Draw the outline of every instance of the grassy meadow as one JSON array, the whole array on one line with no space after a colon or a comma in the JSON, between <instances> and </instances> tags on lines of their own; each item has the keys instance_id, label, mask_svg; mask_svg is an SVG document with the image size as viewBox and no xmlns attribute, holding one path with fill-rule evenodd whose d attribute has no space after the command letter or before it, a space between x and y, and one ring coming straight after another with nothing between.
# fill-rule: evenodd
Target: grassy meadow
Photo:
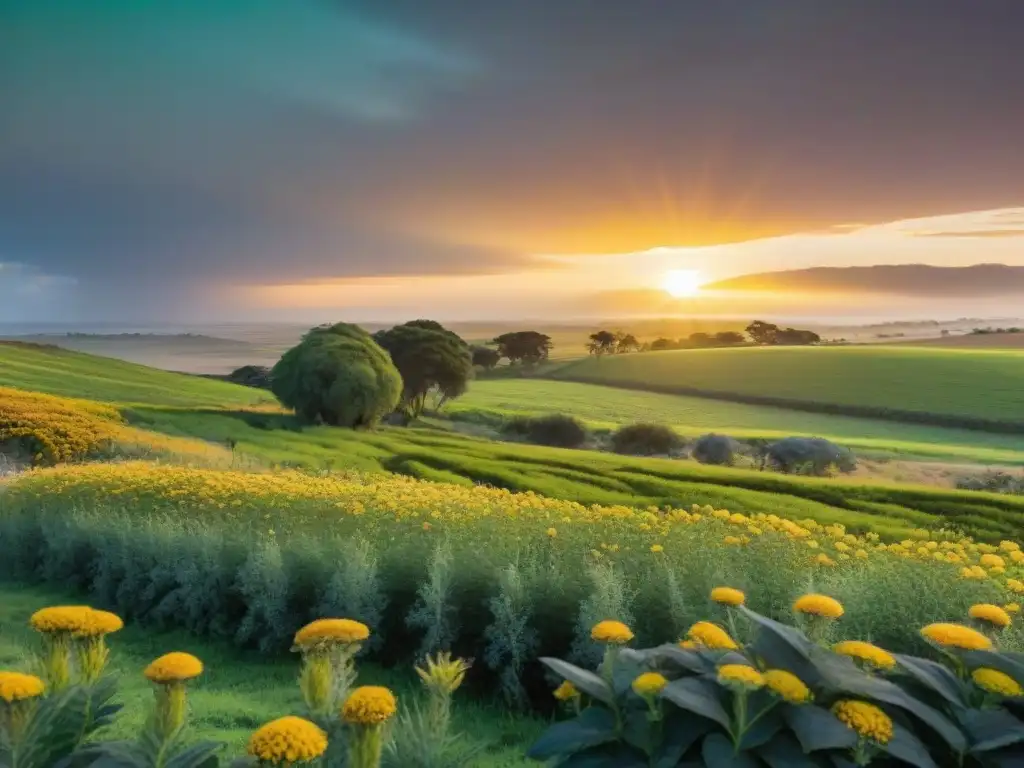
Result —
<instances>
[{"instance_id":1,"label":"grassy meadow","mask_svg":"<svg viewBox=\"0 0 1024 768\"><path fill-rule=\"evenodd\" d=\"M553 369L550 374L554 378L677 394L705 394L723 397L772 399L778 404L827 406L854 415L916 414L931 418L932 422L951 426L956 421L973 421L994 427L1006 422L1024 427L1024 391L1020 386L1024 354L1017 350L954 349L875 345L830 347L798 347L719 349L658 352L582 359Z\"/></svg>"},{"instance_id":2,"label":"grassy meadow","mask_svg":"<svg viewBox=\"0 0 1024 768\"><path fill-rule=\"evenodd\" d=\"M241 754L251 733L263 723L286 714L303 712L303 704L296 681L298 665L296 657L273 657L240 651L222 642L209 641L180 630L157 630L132 624L111 638L111 672L120 679L118 701L126 705L111 729L100 732L104 739L132 738L141 731L153 697L153 687L140 672L153 659L174 649L198 656L205 666L203 675L189 686L191 738L196 741L210 739L226 743L226 754ZM0 669L31 669L31 658L40 651L38 637L28 626L28 616L47 605L63 604L76 597L58 589L0 583ZM532 764L522 757L524 749L540 730L543 724L525 717L513 718L496 709L457 699L455 716L463 729L490 746L480 759L479 768L515 768ZM363 662L360 666L360 683L390 686L403 702L421 695L414 676Z\"/></svg>"},{"instance_id":3,"label":"grassy meadow","mask_svg":"<svg viewBox=\"0 0 1024 768\"><path fill-rule=\"evenodd\" d=\"M551 413L570 413L597 429L610 429L642 421L668 424L684 436L696 436L713 431L741 438L779 438L791 435L810 435L828 438L863 455L877 457L898 457L962 461L973 463L1024 464L1021 438L1008 435L837 415L800 412L780 408L618 388L610 386L535 378L503 378L476 380L467 394L446 406L446 413L460 419L494 422L512 416Z\"/></svg>"}]
</instances>

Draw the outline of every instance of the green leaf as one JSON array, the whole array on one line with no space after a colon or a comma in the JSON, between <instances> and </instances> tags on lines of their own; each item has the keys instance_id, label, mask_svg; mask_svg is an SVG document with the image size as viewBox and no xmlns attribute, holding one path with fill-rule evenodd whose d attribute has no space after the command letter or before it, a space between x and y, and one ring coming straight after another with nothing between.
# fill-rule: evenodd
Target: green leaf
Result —
<instances>
[{"instance_id":1,"label":"green leaf","mask_svg":"<svg viewBox=\"0 0 1024 768\"><path fill-rule=\"evenodd\" d=\"M730 719L722 704L720 689L710 681L698 678L685 678L671 682L663 689L661 694L662 698L685 710L715 721L728 731L730 725Z\"/></svg>"},{"instance_id":2,"label":"green leaf","mask_svg":"<svg viewBox=\"0 0 1024 768\"><path fill-rule=\"evenodd\" d=\"M684 649L676 645L665 645L652 649L650 660L662 668L675 666L694 673L700 674L714 672L715 666L713 662L694 650Z\"/></svg>"},{"instance_id":3,"label":"green leaf","mask_svg":"<svg viewBox=\"0 0 1024 768\"><path fill-rule=\"evenodd\" d=\"M827 710L812 704L807 704L799 706L786 708L783 717L789 725L805 753L828 749L849 749L855 746L858 739L856 734Z\"/></svg>"},{"instance_id":4,"label":"green leaf","mask_svg":"<svg viewBox=\"0 0 1024 768\"><path fill-rule=\"evenodd\" d=\"M900 671L909 676L955 705L959 706L963 705L963 692L961 684L953 673L943 665L930 660L918 657L896 654L894 656L900 667Z\"/></svg>"},{"instance_id":5,"label":"green leaf","mask_svg":"<svg viewBox=\"0 0 1024 768\"><path fill-rule=\"evenodd\" d=\"M964 735L956 725L938 711L914 698L901 688L891 681L872 676L856 668L849 670L842 665L826 663L818 665L828 683L838 691L890 704L910 712L928 725L958 753L966 752L967 744Z\"/></svg>"},{"instance_id":6,"label":"green leaf","mask_svg":"<svg viewBox=\"0 0 1024 768\"><path fill-rule=\"evenodd\" d=\"M986 765L994 766L994 768L1020 768L1024 763L1024 749L1018 746L994 752L988 753L985 756Z\"/></svg>"},{"instance_id":7,"label":"green leaf","mask_svg":"<svg viewBox=\"0 0 1024 768\"><path fill-rule=\"evenodd\" d=\"M617 736L615 718L611 711L600 707L592 707L585 708L577 718L552 725L531 747L527 753L529 758L541 760L573 753L616 740Z\"/></svg>"},{"instance_id":8,"label":"green leaf","mask_svg":"<svg viewBox=\"0 0 1024 768\"><path fill-rule=\"evenodd\" d=\"M805 754L800 745L793 736L788 733L782 733L757 750L758 756L771 768L820 768L820 763L816 757Z\"/></svg>"},{"instance_id":9,"label":"green leaf","mask_svg":"<svg viewBox=\"0 0 1024 768\"><path fill-rule=\"evenodd\" d=\"M219 742L206 741L193 745L174 755L166 764L166 768L216 768L218 761L215 754L225 746Z\"/></svg>"},{"instance_id":10,"label":"green leaf","mask_svg":"<svg viewBox=\"0 0 1024 768\"><path fill-rule=\"evenodd\" d=\"M937 768L924 744L908 729L897 723L893 723L893 735L889 742L883 746L884 751L896 758L918 768Z\"/></svg>"},{"instance_id":11,"label":"green leaf","mask_svg":"<svg viewBox=\"0 0 1024 768\"><path fill-rule=\"evenodd\" d=\"M775 702L769 702L763 706L756 706L753 695L748 705L751 720L767 708L771 708L771 710L759 718L753 725L744 732L740 740L740 748L747 750L753 749L770 741L784 725L784 720L780 708L773 706Z\"/></svg>"},{"instance_id":12,"label":"green leaf","mask_svg":"<svg viewBox=\"0 0 1024 768\"><path fill-rule=\"evenodd\" d=\"M757 760L748 753L744 752L736 753L732 742L725 736L720 733L711 733L703 741L701 753L707 768L758 768Z\"/></svg>"},{"instance_id":13,"label":"green leaf","mask_svg":"<svg viewBox=\"0 0 1024 768\"><path fill-rule=\"evenodd\" d=\"M814 652L818 649L797 629L775 621L740 606L739 610L760 627L751 648L754 656L758 657L764 665L770 668L786 670L794 674L810 687L815 689L819 686L821 676L813 662Z\"/></svg>"},{"instance_id":14,"label":"green leaf","mask_svg":"<svg viewBox=\"0 0 1024 768\"><path fill-rule=\"evenodd\" d=\"M630 692L633 681L642 673L647 670L645 665L632 659L623 659L620 655L615 664L612 679L614 695L618 698L626 695Z\"/></svg>"},{"instance_id":15,"label":"green leaf","mask_svg":"<svg viewBox=\"0 0 1024 768\"><path fill-rule=\"evenodd\" d=\"M580 691L609 705L613 705L614 699L612 691L604 680L592 672L582 669L562 660L548 657L544 657L539 660L561 677L571 682Z\"/></svg>"},{"instance_id":16,"label":"green leaf","mask_svg":"<svg viewBox=\"0 0 1024 768\"><path fill-rule=\"evenodd\" d=\"M660 749L654 757L653 768L675 768L682 757L695 743L713 727L711 721L703 718L695 718L689 713L677 710L671 710L666 716L664 724L664 738Z\"/></svg>"},{"instance_id":17,"label":"green leaf","mask_svg":"<svg viewBox=\"0 0 1024 768\"><path fill-rule=\"evenodd\" d=\"M971 753L979 753L1000 749L1024 741L1024 724L1004 708L983 710L971 709L963 712L960 719L972 742Z\"/></svg>"},{"instance_id":18,"label":"green leaf","mask_svg":"<svg viewBox=\"0 0 1024 768\"><path fill-rule=\"evenodd\" d=\"M984 667L995 669L1008 675L1024 685L1024 655L1020 654L986 651L971 651L962 655L968 668L973 670Z\"/></svg>"},{"instance_id":19,"label":"green leaf","mask_svg":"<svg viewBox=\"0 0 1024 768\"><path fill-rule=\"evenodd\" d=\"M647 768L648 764L646 757L627 746L622 744L609 745L601 746L573 755L558 763L559 768Z\"/></svg>"}]
</instances>

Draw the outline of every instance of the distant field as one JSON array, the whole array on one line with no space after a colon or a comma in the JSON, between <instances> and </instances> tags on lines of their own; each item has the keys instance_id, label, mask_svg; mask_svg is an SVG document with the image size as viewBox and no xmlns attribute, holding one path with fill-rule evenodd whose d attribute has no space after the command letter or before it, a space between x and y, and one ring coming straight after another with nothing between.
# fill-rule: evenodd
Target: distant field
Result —
<instances>
[{"instance_id":1,"label":"distant field","mask_svg":"<svg viewBox=\"0 0 1024 768\"><path fill-rule=\"evenodd\" d=\"M498 418L519 414L563 413L573 415L595 427L611 427L638 422L657 422L671 425L684 435L697 435L712 431L721 432L738 437L779 437L798 434L826 437L858 450L878 454L968 461L982 463L1024 464L1024 445L1019 437L977 431L895 423L891 421L800 412L787 409L624 389L600 385L540 379L487 379L474 382L467 394L447 406L446 411L457 417L469 418L476 414Z\"/></svg>"},{"instance_id":2,"label":"distant field","mask_svg":"<svg viewBox=\"0 0 1024 768\"><path fill-rule=\"evenodd\" d=\"M936 421L957 419L1024 424L1024 352L947 349L879 345L838 347L720 349L650 353L582 359L553 369L549 374L554 378L681 394L705 394L742 398L771 398L777 404L822 406L849 410L852 416L901 412L922 415Z\"/></svg>"},{"instance_id":3,"label":"distant field","mask_svg":"<svg viewBox=\"0 0 1024 768\"><path fill-rule=\"evenodd\" d=\"M894 344L948 348L983 349L1024 349L1024 333L993 333L989 334L971 334L925 339L915 341L895 342Z\"/></svg>"},{"instance_id":4,"label":"distant field","mask_svg":"<svg viewBox=\"0 0 1024 768\"><path fill-rule=\"evenodd\" d=\"M243 407L276 402L270 393L218 381L183 376L165 371L119 360L76 352L59 348L0 341L0 385L64 396L107 402L161 404L175 406L193 406Z\"/></svg>"}]
</instances>

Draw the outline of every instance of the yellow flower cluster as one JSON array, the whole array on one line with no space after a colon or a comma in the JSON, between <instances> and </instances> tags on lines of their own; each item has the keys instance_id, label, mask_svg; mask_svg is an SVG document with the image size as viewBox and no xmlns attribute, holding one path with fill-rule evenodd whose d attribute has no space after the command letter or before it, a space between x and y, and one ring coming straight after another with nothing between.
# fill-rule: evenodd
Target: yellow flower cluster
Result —
<instances>
[{"instance_id":1,"label":"yellow flower cluster","mask_svg":"<svg viewBox=\"0 0 1024 768\"><path fill-rule=\"evenodd\" d=\"M47 633L65 633L79 638L97 637L116 632L123 628L123 621L117 615L107 611L97 610L87 606L51 606L36 611L30 618L30 626L38 632Z\"/></svg>"},{"instance_id":2,"label":"yellow flower cluster","mask_svg":"<svg viewBox=\"0 0 1024 768\"><path fill-rule=\"evenodd\" d=\"M297 762L308 762L317 759L327 750L327 737L324 731L312 722L295 716L286 716L265 724L252 734L247 747L247 753L267 763L291 765Z\"/></svg>"},{"instance_id":3,"label":"yellow flower cluster","mask_svg":"<svg viewBox=\"0 0 1024 768\"><path fill-rule=\"evenodd\" d=\"M687 638L698 646L713 650L736 650L738 646L725 630L712 622L700 621L691 626L687 633Z\"/></svg>"},{"instance_id":4,"label":"yellow flower cluster","mask_svg":"<svg viewBox=\"0 0 1024 768\"><path fill-rule=\"evenodd\" d=\"M655 672L648 672L640 675L632 682L631 686L633 691L639 695L645 697L653 697L660 693L668 683L667 679L659 673Z\"/></svg>"},{"instance_id":5,"label":"yellow flower cluster","mask_svg":"<svg viewBox=\"0 0 1024 768\"><path fill-rule=\"evenodd\" d=\"M878 707L867 702L855 700L843 700L838 702L833 706L832 710L836 717L863 738L881 745L885 745L891 740L893 733L893 723L890 717Z\"/></svg>"},{"instance_id":6,"label":"yellow flower cluster","mask_svg":"<svg viewBox=\"0 0 1024 768\"><path fill-rule=\"evenodd\" d=\"M41 696L45 689L45 683L39 678L32 675L9 671L0 671L0 698L8 704Z\"/></svg>"},{"instance_id":7,"label":"yellow flower cluster","mask_svg":"<svg viewBox=\"0 0 1024 768\"><path fill-rule=\"evenodd\" d=\"M569 701L580 696L580 693L572 683L568 681L563 681L555 690L553 693L554 698L560 701Z\"/></svg>"},{"instance_id":8,"label":"yellow flower cluster","mask_svg":"<svg viewBox=\"0 0 1024 768\"><path fill-rule=\"evenodd\" d=\"M193 655L182 652L171 652L156 659L149 664L144 671L144 676L152 682L159 684L167 684L180 682L197 677L203 673L203 663Z\"/></svg>"},{"instance_id":9,"label":"yellow flower cluster","mask_svg":"<svg viewBox=\"0 0 1024 768\"><path fill-rule=\"evenodd\" d=\"M792 607L795 612L807 615L831 619L838 619L845 613L841 604L833 598L818 594L807 594L797 599Z\"/></svg>"},{"instance_id":10,"label":"yellow flower cluster","mask_svg":"<svg viewBox=\"0 0 1024 768\"><path fill-rule=\"evenodd\" d=\"M302 649L339 644L352 644L361 643L367 640L370 634L369 628L365 624L351 619L326 618L316 620L303 627L295 634L293 642L296 648Z\"/></svg>"},{"instance_id":11,"label":"yellow flower cluster","mask_svg":"<svg viewBox=\"0 0 1024 768\"><path fill-rule=\"evenodd\" d=\"M765 686L774 693L786 701L793 704L801 704L809 702L813 697L808 687L795 675L785 670L774 669L766 671L762 675Z\"/></svg>"},{"instance_id":12,"label":"yellow flower cluster","mask_svg":"<svg viewBox=\"0 0 1024 768\"><path fill-rule=\"evenodd\" d=\"M999 629L1003 629L1007 627L1011 624L1011 617L1004 609L996 605L988 604L974 604L969 610L969 614L970 618Z\"/></svg>"},{"instance_id":13,"label":"yellow flower cluster","mask_svg":"<svg viewBox=\"0 0 1024 768\"><path fill-rule=\"evenodd\" d=\"M992 641L985 635L969 627L953 623L934 623L922 628L921 634L925 639L939 646L946 648L953 648L963 650L988 650L992 648Z\"/></svg>"},{"instance_id":14,"label":"yellow flower cluster","mask_svg":"<svg viewBox=\"0 0 1024 768\"><path fill-rule=\"evenodd\" d=\"M634 637L633 633L628 626L620 622L612 620L606 620L600 622L593 627L591 633L591 638L596 642L614 645L623 645L629 643Z\"/></svg>"},{"instance_id":15,"label":"yellow flower cluster","mask_svg":"<svg viewBox=\"0 0 1024 768\"><path fill-rule=\"evenodd\" d=\"M978 668L971 673L972 679L976 685L987 692L1000 696L1011 697L1019 697L1024 695L1024 688L1013 678L1001 671L989 668Z\"/></svg>"},{"instance_id":16,"label":"yellow flower cluster","mask_svg":"<svg viewBox=\"0 0 1024 768\"><path fill-rule=\"evenodd\" d=\"M723 684L731 684L745 688L757 689L765 686L765 680L761 673L752 667L744 664L727 664L718 668L718 680Z\"/></svg>"},{"instance_id":17,"label":"yellow flower cluster","mask_svg":"<svg viewBox=\"0 0 1024 768\"><path fill-rule=\"evenodd\" d=\"M714 602L723 605L733 607L743 605L745 601L745 596L743 592L737 589L726 587L718 587L713 589L710 595L710 599Z\"/></svg>"},{"instance_id":18,"label":"yellow flower cluster","mask_svg":"<svg viewBox=\"0 0 1024 768\"><path fill-rule=\"evenodd\" d=\"M896 661L892 654L870 643L861 641L844 641L834 645L833 650L837 653L855 659L878 669L888 670L895 667Z\"/></svg>"},{"instance_id":19,"label":"yellow flower cluster","mask_svg":"<svg viewBox=\"0 0 1024 768\"><path fill-rule=\"evenodd\" d=\"M458 658L452 659L450 652L440 652L434 657L426 657L425 666L415 668L418 675L428 689L444 695L450 695L461 686L471 665L468 661Z\"/></svg>"},{"instance_id":20,"label":"yellow flower cluster","mask_svg":"<svg viewBox=\"0 0 1024 768\"><path fill-rule=\"evenodd\" d=\"M345 701L342 708L342 717L347 723L362 725L376 725L386 721L395 714L397 707L396 698L388 688L379 686L362 686L354 690Z\"/></svg>"}]
</instances>

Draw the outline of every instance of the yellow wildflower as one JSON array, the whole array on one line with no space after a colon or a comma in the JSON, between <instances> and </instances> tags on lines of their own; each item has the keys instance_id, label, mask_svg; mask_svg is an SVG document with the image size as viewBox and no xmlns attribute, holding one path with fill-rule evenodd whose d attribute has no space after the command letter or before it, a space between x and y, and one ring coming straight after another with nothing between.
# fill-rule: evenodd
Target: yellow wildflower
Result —
<instances>
[{"instance_id":1,"label":"yellow wildflower","mask_svg":"<svg viewBox=\"0 0 1024 768\"><path fill-rule=\"evenodd\" d=\"M45 689L45 683L39 678L32 675L9 671L0 671L0 698L8 704L41 696Z\"/></svg>"},{"instance_id":2,"label":"yellow wildflower","mask_svg":"<svg viewBox=\"0 0 1024 768\"><path fill-rule=\"evenodd\" d=\"M1015 679L1000 671L989 668L980 668L973 671L971 675L972 679L977 686L990 693L1008 697L1019 697L1024 695L1024 689Z\"/></svg>"},{"instance_id":3,"label":"yellow wildflower","mask_svg":"<svg viewBox=\"0 0 1024 768\"><path fill-rule=\"evenodd\" d=\"M842 605L835 599L824 595L816 594L807 594L796 600L793 606L793 610L799 613L833 619L841 617L844 613Z\"/></svg>"},{"instance_id":4,"label":"yellow wildflower","mask_svg":"<svg viewBox=\"0 0 1024 768\"><path fill-rule=\"evenodd\" d=\"M327 737L324 731L313 723L300 717L286 716L263 725L251 736L247 748L248 754L272 765L290 766L297 762L310 762L322 756L327 747Z\"/></svg>"},{"instance_id":5,"label":"yellow wildflower","mask_svg":"<svg viewBox=\"0 0 1024 768\"><path fill-rule=\"evenodd\" d=\"M923 637L939 646L967 650L988 650L993 646L990 639L981 633L969 627L953 623L935 623L925 627L920 631Z\"/></svg>"},{"instance_id":6,"label":"yellow wildflower","mask_svg":"<svg viewBox=\"0 0 1024 768\"><path fill-rule=\"evenodd\" d=\"M725 630L713 623L705 621L701 621L694 624L687 633L687 638L702 646L714 650L736 650L738 646Z\"/></svg>"},{"instance_id":7,"label":"yellow wildflower","mask_svg":"<svg viewBox=\"0 0 1024 768\"><path fill-rule=\"evenodd\" d=\"M797 676L785 670L774 669L764 672L762 676L766 687L786 701L793 704L800 704L808 702L813 698L810 690Z\"/></svg>"},{"instance_id":8,"label":"yellow wildflower","mask_svg":"<svg viewBox=\"0 0 1024 768\"><path fill-rule=\"evenodd\" d=\"M760 672L750 666L742 664L727 664L718 668L718 679L721 684L731 684L746 688L756 689L765 686L765 681Z\"/></svg>"},{"instance_id":9,"label":"yellow wildflower","mask_svg":"<svg viewBox=\"0 0 1024 768\"><path fill-rule=\"evenodd\" d=\"M397 709L396 698L388 688L379 686L362 686L354 690L345 702L342 708L342 717L345 722L362 725L376 725L384 722L394 715Z\"/></svg>"},{"instance_id":10,"label":"yellow wildflower","mask_svg":"<svg viewBox=\"0 0 1024 768\"><path fill-rule=\"evenodd\" d=\"M462 683L471 665L465 660L457 658L453 660L449 652L440 652L433 658L427 656L425 664L426 668L416 667L416 671L422 681L429 689L445 695L451 695Z\"/></svg>"},{"instance_id":11,"label":"yellow wildflower","mask_svg":"<svg viewBox=\"0 0 1024 768\"><path fill-rule=\"evenodd\" d=\"M32 614L29 622L31 627L39 632L45 633L76 632L86 624L86 618L91 609L87 606L54 606L41 609Z\"/></svg>"},{"instance_id":12,"label":"yellow wildflower","mask_svg":"<svg viewBox=\"0 0 1024 768\"><path fill-rule=\"evenodd\" d=\"M557 537L557 531L554 527L550 527L546 530L546 534L549 538L553 538Z\"/></svg>"},{"instance_id":13,"label":"yellow wildflower","mask_svg":"<svg viewBox=\"0 0 1024 768\"><path fill-rule=\"evenodd\" d=\"M655 554L660 553L664 551L663 545L659 544L655 544L650 547L650 551Z\"/></svg>"},{"instance_id":14,"label":"yellow wildflower","mask_svg":"<svg viewBox=\"0 0 1024 768\"><path fill-rule=\"evenodd\" d=\"M667 679L662 675L656 672L648 672L640 675L634 680L631 686L634 692L643 697L652 697L657 695L668 683Z\"/></svg>"},{"instance_id":15,"label":"yellow wildflower","mask_svg":"<svg viewBox=\"0 0 1024 768\"><path fill-rule=\"evenodd\" d=\"M197 677L203 672L203 666L201 661L193 655L182 652L171 652L160 657L149 664L144 671L144 676L151 681L158 684L165 684L183 681Z\"/></svg>"},{"instance_id":16,"label":"yellow wildflower","mask_svg":"<svg viewBox=\"0 0 1024 768\"><path fill-rule=\"evenodd\" d=\"M974 604L969 610L969 617L997 628L1003 629L1010 625L1011 619L1008 613L1003 609L996 605L990 604Z\"/></svg>"},{"instance_id":17,"label":"yellow wildflower","mask_svg":"<svg viewBox=\"0 0 1024 768\"><path fill-rule=\"evenodd\" d=\"M880 708L867 702L854 700L843 700L838 702L833 706L832 711L839 720L857 733L860 737L885 746L891 739L893 734L893 724L891 718Z\"/></svg>"},{"instance_id":18,"label":"yellow wildflower","mask_svg":"<svg viewBox=\"0 0 1024 768\"><path fill-rule=\"evenodd\" d=\"M124 625L120 617L111 612L92 609L87 609L80 617L78 625L72 632L75 637L98 637L120 631Z\"/></svg>"},{"instance_id":19,"label":"yellow wildflower","mask_svg":"<svg viewBox=\"0 0 1024 768\"><path fill-rule=\"evenodd\" d=\"M327 646L337 644L352 644L364 642L368 639L370 632L368 627L363 623L349 619L328 619L315 620L302 628L295 634L293 643L296 648L304 650L319 646Z\"/></svg>"},{"instance_id":20,"label":"yellow wildflower","mask_svg":"<svg viewBox=\"0 0 1024 768\"><path fill-rule=\"evenodd\" d=\"M743 592L737 589L729 587L716 587L711 591L710 598L712 601L721 605L736 607L744 604L745 600L745 596Z\"/></svg>"},{"instance_id":21,"label":"yellow wildflower","mask_svg":"<svg viewBox=\"0 0 1024 768\"><path fill-rule=\"evenodd\" d=\"M1018 603L1008 603L1003 606L1003 609L1009 614L1016 614L1020 613L1021 608Z\"/></svg>"},{"instance_id":22,"label":"yellow wildflower","mask_svg":"<svg viewBox=\"0 0 1024 768\"><path fill-rule=\"evenodd\" d=\"M1005 567L1005 562L1003 558L995 554L987 553L989 554L983 554L979 559L979 563L987 568L1000 568Z\"/></svg>"},{"instance_id":23,"label":"yellow wildflower","mask_svg":"<svg viewBox=\"0 0 1024 768\"><path fill-rule=\"evenodd\" d=\"M861 641L844 641L834 645L833 650L837 653L864 662L879 669L892 669L896 663L895 657L883 649L870 643Z\"/></svg>"},{"instance_id":24,"label":"yellow wildflower","mask_svg":"<svg viewBox=\"0 0 1024 768\"><path fill-rule=\"evenodd\" d=\"M579 692L573 684L569 681L565 681L557 687L553 693L553 696L560 701L568 701L580 696Z\"/></svg>"},{"instance_id":25,"label":"yellow wildflower","mask_svg":"<svg viewBox=\"0 0 1024 768\"><path fill-rule=\"evenodd\" d=\"M591 638L597 642L615 645L622 645L630 642L634 636L632 631L622 622L611 620L606 620L600 622L593 627L591 633Z\"/></svg>"}]
</instances>

